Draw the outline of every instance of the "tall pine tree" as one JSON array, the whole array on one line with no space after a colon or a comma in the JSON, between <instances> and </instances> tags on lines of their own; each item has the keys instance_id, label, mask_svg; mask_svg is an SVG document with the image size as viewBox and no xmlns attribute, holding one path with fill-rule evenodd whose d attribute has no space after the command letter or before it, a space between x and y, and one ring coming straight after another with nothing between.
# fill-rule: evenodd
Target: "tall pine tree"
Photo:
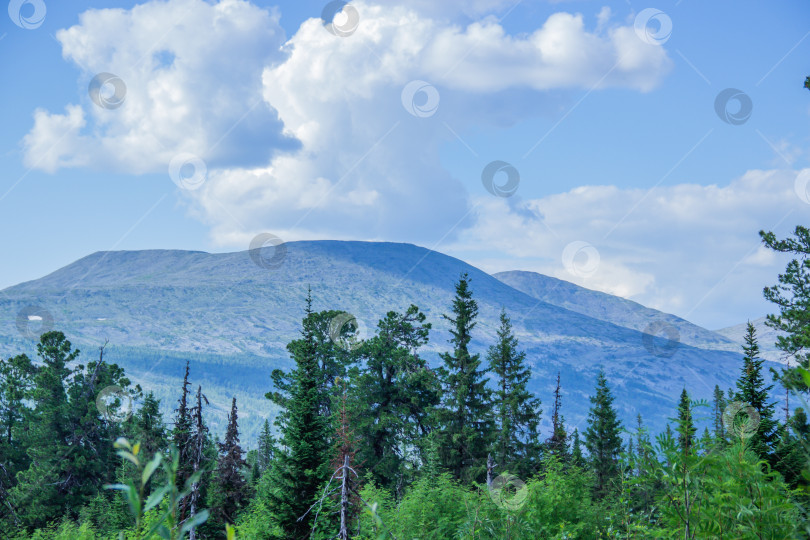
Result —
<instances>
[{"instance_id":1,"label":"tall pine tree","mask_svg":"<svg viewBox=\"0 0 810 540\"><path fill-rule=\"evenodd\" d=\"M568 460L568 447L567 434L564 425L564 420L560 412L561 406L561 396L560 375L558 371L556 382L554 397L554 403L552 413L552 433L547 442L547 446L550 453L562 461Z\"/></svg>"},{"instance_id":2,"label":"tall pine tree","mask_svg":"<svg viewBox=\"0 0 810 540\"><path fill-rule=\"evenodd\" d=\"M306 309L300 338L289 343L287 348L295 362L295 367L282 391L269 395L286 407L279 419L282 448L273 464L263 496L285 538L302 539L309 536L314 517L314 513L307 513L311 505L317 500L320 489L327 477L331 443L330 419L323 409L323 403L328 400L323 383L324 376L319 361L311 292L306 299Z\"/></svg>"},{"instance_id":3,"label":"tall pine tree","mask_svg":"<svg viewBox=\"0 0 810 540\"><path fill-rule=\"evenodd\" d=\"M405 313L390 312L379 322L377 335L366 341L359 350L364 365L357 375L353 391L356 410L353 415L357 433L366 442L360 447L357 459L377 485L395 492L411 481L419 464L425 461L425 446L424 439L433 428L430 412L439 402L440 387L438 379L417 352L428 340L430 325L416 306L411 305Z\"/></svg>"},{"instance_id":4,"label":"tall pine tree","mask_svg":"<svg viewBox=\"0 0 810 540\"><path fill-rule=\"evenodd\" d=\"M737 391L735 395L735 399L752 406L759 415L759 423L756 430L751 436L748 442L751 449L756 452L761 459L769 459L775 448L777 435L777 423L774 418L775 404L769 400L769 395L774 385L766 385L762 372L764 360L760 358L755 327L748 321L743 349L744 354L742 370L736 383Z\"/></svg>"},{"instance_id":5,"label":"tall pine tree","mask_svg":"<svg viewBox=\"0 0 810 540\"><path fill-rule=\"evenodd\" d=\"M244 458L244 452L239 443L237 399L233 397L231 411L228 417L228 422L224 442L218 445L219 457L208 506L212 507L212 523L224 528L224 524L234 524L238 513L246 503L248 494L246 482L244 476L247 464Z\"/></svg>"},{"instance_id":6,"label":"tall pine tree","mask_svg":"<svg viewBox=\"0 0 810 540\"><path fill-rule=\"evenodd\" d=\"M590 464L595 476L594 492L595 498L602 498L612 490L619 474L618 460L622 445L620 435L621 423L613 406L614 398L607 383L604 371L600 369L597 378L595 395L590 397L591 405L588 417L588 426L585 433L585 444L589 454Z\"/></svg>"},{"instance_id":7,"label":"tall pine tree","mask_svg":"<svg viewBox=\"0 0 810 540\"><path fill-rule=\"evenodd\" d=\"M451 341L453 351L440 354L444 364L442 370L444 401L438 415L441 428L438 434L440 460L444 468L450 472L454 478L467 482L475 480L482 481L486 470L486 461L493 433L491 405L491 393L486 384L485 371L480 369L481 365L480 355L471 353L469 347L478 314L478 303L473 299L468 276L465 272L460 278L455 287L456 294L452 305L452 314L443 316L451 325Z\"/></svg>"},{"instance_id":8,"label":"tall pine tree","mask_svg":"<svg viewBox=\"0 0 810 540\"><path fill-rule=\"evenodd\" d=\"M503 309L500 315L500 326L497 332L497 342L489 348L487 357L489 369L495 376L496 389L493 394L493 405L496 427L496 437L493 447L496 463L503 469L522 476L527 476L534 471L540 451L538 427L542 411L540 401L526 388L531 375L531 369L525 365L526 353L518 349L519 343L514 334L510 319Z\"/></svg>"},{"instance_id":9,"label":"tall pine tree","mask_svg":"<svg viewBox=\"0 0 810 540\"><path fill-rule=\"evenodd\" d=\"M685 388L682 391L677 409L678 413L677 423L678 443L682 452L686 455L694 452L696 428L693 419L691 402L688 394Z\"/></svg>"}]
</instances>

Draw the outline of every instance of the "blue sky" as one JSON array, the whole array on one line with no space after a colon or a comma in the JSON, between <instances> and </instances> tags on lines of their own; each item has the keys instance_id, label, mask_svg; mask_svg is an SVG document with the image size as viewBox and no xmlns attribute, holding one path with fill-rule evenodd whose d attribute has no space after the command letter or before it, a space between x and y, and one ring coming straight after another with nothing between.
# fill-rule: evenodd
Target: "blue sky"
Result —
<instances>
[{"instance_id":1,"label":"blue sky","mask_svg":"<svg viewBox=\"0 0 810 540\"><path fill-rule=\"evenodd\" d=\"M334 21L340 26L351 8L359 15L357 29L343 38L327 31L320 19L325 2L160 1L41 2L42 22L34 21L36 3L14 0L9 9L23 18L0 18L0 98L0 223L4 229L0 288L40 276L98 250L164 248L229 251L246 249L254 235L268 231L286 240L328 238L411 242L455 255L486 270L534 270L643 302L714 329L769 313L760 290L773 282L786 261L759 248L757 230L772 229L783 235L810 218L801 172L810 167L810 93L801 86L810 69L810 5L800 0L775 3L683 0L657 3L523 0L355 1ZM492 196L481 182L486 164L498 160L512 164L521 179L512 197ZM750 118L733 126L716 113L715 98L726 88L738 88L753 106ZM99 73L115 74L127 89L119 108L93 103L87 85ZM182 177L200 172L197 189L168 172L173 162ZM426 92L407 95L406 89L425 87L438 101L425 108ZM671 22L671 35L659 37L657 21ZM187 163L191 154L206 168L203 174ZM732 100L726 110L736 115L738 103ZM645 26L645 14L661 12Z\"/></svg>"}]
</instances>

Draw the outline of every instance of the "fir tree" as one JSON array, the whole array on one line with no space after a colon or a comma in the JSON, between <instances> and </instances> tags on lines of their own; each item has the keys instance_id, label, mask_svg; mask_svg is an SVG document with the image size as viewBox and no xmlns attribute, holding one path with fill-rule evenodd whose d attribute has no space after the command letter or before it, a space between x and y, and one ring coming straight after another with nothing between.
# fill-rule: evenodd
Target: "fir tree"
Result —
<instances>
[{"instance_id":1,"label":"fir tree","mask_svg":"<svg viewBox=\"0 0 810 540\"><path fill-rule=\"evenodd\" d=\"M269 420L265 419L263 426L258 438L258 445L256 457L256 464L259 476L269 469L269 468L276 455L277 449L277 442L271 431Z\"/></svg>"},{"instance_id":2,"label":"fir tree","mask_svg":"<svg viewBox=\"0 0 810 540\"><path fill-rule=\"evenodd\" d=\"M439 450L442 464L456 479L468 482L475 480L482 481L485 473L488 450L493 435L490 391L486 386L485 371L480 369L480 355L469 352L469 347L478 314L478 306L471 293L468 274L462 274L455 287L456 292L452 307L452 315L443 316L451 325L451 335L452 353L443 352L440 356L444 364L442 371L444 402L439 412Z\"/></svg>"},{"instance_id":3,"label":"fir tree","mask_svg":"<svg viewBox=\"0 0 810 540\"><path fill-rule=\"evenodd\" d=\"M564 420L560 414L561 400L560 373L558 371L554 395L554 403L552 413L552 433L547 442L547 446L550 453L562 461L566 461L568 456L568 447L567 436L564 425Z\"/></svg>"},{"instance_id":4,"label":"fir tree","mask_svg":"<svg viewBox=\"0 0 810 540\"><path fill-rule=\"evenodd\" d=\"M571 463L579 467L583 467L586 465L586 461L583 456L581 447L582 445L578 431L575 427L572 438L571 451Z\"/></svg>"},{"instance_id":5,"label":"fir tree","mask_svg":"<svg viewBox=\"0 0 810 540\"><path fill-rule=\"evenodd\" d=\"M176 480L178 489L182 490L187 480L193 475L192 454L192 439L193 421L189 403L189 363L187 360L179 399L172 433L173 442L178 450L179 460L179 464L176 476ZM182 509L185 510L185 503Z\"/></svg>"},{"instance_id":6,"label":"fir tree","mask_svg":"<svg viewBox=\"0 0 810 540\"><path fill-rule=\"evenodd\" d=\"M526 353L518 349L518 341L514 334L511 321L503 309L500 315L500 326L497 333L497 342L489 348L487 358L490 371L495 375L496 387L493 399L493 408L496 425L496 439L494 444L495 460L498 465L520 476L527 476L533 471L540 449L538 427L542 411L539 399L533 397L527 386L532 370L525 365Z\"/></svg>"},{"instance_id":7,"label":"fir tree","mask_svg":"<svg viewBox=\"0 0 810 540\"><path fill-rule=\"evenodd\" d=\"M327 398L322 383L323 373L319 364L311 297L311 292L307 297L305 314L300 338L289 343L287 347L292 356L296 366L290 375L289 383L278 396L287 408L279 416L283 449L273 463L263 496L285 538L300 539L308 537L314 517L308 510L318 497L320 489L327 477L331 436L328 416L324 415L322 405Z\"/></svg>"},{"instance_id":8,"label":"fir tree","mask_svg":"<svg viewBox=\"0 0 810 540\"><path fill-rule=\"evenodd\" d=\"M774 386L765 384L762 371L764 361L759 356L759 349L754 326L748 321L743 350L744 354L742 371L736 383L737 389L735 399L753 407L759 415L759 423L756 430L751 436L748 442L751 449L762 459L767 459L773 451L776 441L776 435L777 423L774 419L775 409L774 403L769 401L769 394Z\"/></svg>"},{"instance_id":9,"label":"fir tree","mask_svg":"<svg viewBox=\"0 0 810 540\"><path fill-rule=\"evenodd\" d=\"M219 455L209 506L213 509L212 516L212 521L215 525L234 524L239 510L245 505L248 496L247 487L243 474L247 464L243 456L244 452L239 443L237 402L234 396L231 411L228 417L228 423L224 442L218 445Z\"/></svg>"},{"instance_id":10,"label":"fir tree","mask_svg":"<svg viewBox=\"0 0 810 540\"><path fill-rule=\"evenodd\" d=\"M596 392L590 399L591 403L588 418L588 425L585 435L585 444L588 451L591 467L595 475L594 494L596 498L601 498L611 491L613 484L619 475L618 460L622 444L620 436L621 425L613 405L614 398L607 383L604 372L600 369L597 377Z\"/></svg>"},{"instance_id":11,"label":"fir tree","mask_svg":"<svg viewBox=\"0 0 810 540\"><path fill-rule=\"evenodd\" d=\"M694 452L695 437L696 429L694 425L691 402L688 393L684 387L681 394L678 406L677 430L678 434L678 443L683 453L688 454Z\"/></svg>"},{"instance_id":12,"label":"fir tree","mask_svg":"<svg viewBox=\"0 0 810 540\"><path fill-rule=\"evenodd\" d=\"M713 420L714 438L716 442L725 441L725 432L723 422L723 412L726 406L725 394L722 391L717 384L714 389L713 398Z\"/></svg>"}]
</instances>

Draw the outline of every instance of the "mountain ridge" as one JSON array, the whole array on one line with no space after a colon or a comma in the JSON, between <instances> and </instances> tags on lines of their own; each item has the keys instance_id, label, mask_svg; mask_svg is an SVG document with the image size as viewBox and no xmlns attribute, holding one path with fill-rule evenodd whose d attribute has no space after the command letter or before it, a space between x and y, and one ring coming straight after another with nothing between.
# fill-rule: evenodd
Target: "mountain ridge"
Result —
<instances>
[{"instance_id":1,"label":"mountain ridge","mask_svg":"<svg viewBox=\"0 0 810 540\"><path fill-rule=\"evenodd\" d=\"M284 345L298 335L307 286L312 286L314 309L340 309L354 314L366 338L388 310L404 311L412 303L419 306L434 326L423 354L435 364L439 352L448 349L449 328L441 315L449 312L456 280L466 271L481 312L471 347L483 357L494 338L500 309L507 309L533 372L530 388L544 400L549 400L557 370L562 374L565 415L574 426L585 418L597 367L603 365L615 391L634 396L618 405L626 423L641 411L653 429L660 428L673 411L677 396L684 386L695 387L695 397L708 397L715 383L726 389L737 374L740 354L732 351L702 348L688 342L672 344L666 335L651 335L544 301L519 290L459 259L411 244L340 241L307 241L284 243L285 257L273 259L280 251L213 253L178 250L156 250L96 252L38 279L4 289L0 302L5 317L0 318L0 351L5 354L32 349L32 343L18 335L15 315L28 305L39 305L53 315L54 326L87 351L109 339L121 363L136 381L148 381L167 405L182 373L183 360L190 360L194 372L223 400L232 392L247 400L244 413L251 423L276 413L258 390L263 380L270 391L269 372L276 367L287 368L292 365ZM664 313L658 319L671 320Z\"/></svg>"}]
</instances>

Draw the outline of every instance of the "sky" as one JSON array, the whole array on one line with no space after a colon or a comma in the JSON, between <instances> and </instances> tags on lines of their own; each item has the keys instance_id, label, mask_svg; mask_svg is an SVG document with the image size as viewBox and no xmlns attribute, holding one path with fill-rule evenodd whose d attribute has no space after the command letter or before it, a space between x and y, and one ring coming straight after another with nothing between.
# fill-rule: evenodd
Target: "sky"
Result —
<instances>
[{"instance_id":1,"label":"sky","mask_svg":"<svg viewBox=\"0 0 810 540\"><path fill-rule=\"evenodd\" d=\"M245 250L256 235L267 232L285 241L327 239L409 242L456 256L488 272L530 269L670 312L713 330L774 312L762 297L762 287L774 284L787 259L764 250L757 234L762 228L786 237L797 224L810 225L810 92L802 86L810 70L810 4L801 0L779 2L667 0L656 3L528 0L367 0L351 2L205 0L91 1L11 0L0 20L0 218L4 262L0 267L0 288L40 277L88 254L101 250L182 249L218 252Z\"/></svg>"}]
</instances>

